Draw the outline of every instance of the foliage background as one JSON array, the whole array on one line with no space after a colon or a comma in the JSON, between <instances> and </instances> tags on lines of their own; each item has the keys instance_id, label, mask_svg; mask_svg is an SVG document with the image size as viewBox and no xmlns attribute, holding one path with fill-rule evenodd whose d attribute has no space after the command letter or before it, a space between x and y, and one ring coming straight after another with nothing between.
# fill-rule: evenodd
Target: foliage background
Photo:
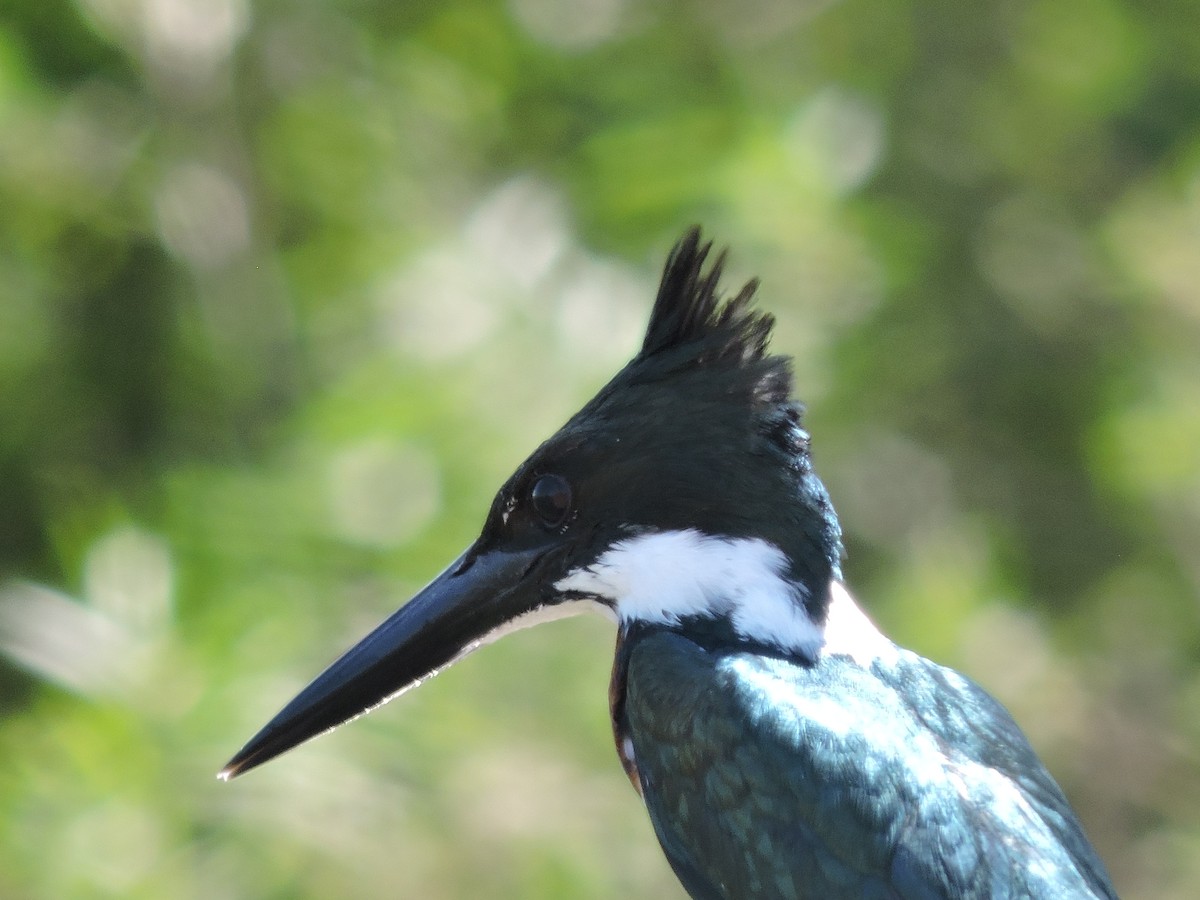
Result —
<instances>
[{"instance_id":1,"label":"foliage background","mask_svg":"<svg viewBox=\"0 0 1200 900\"><path fill-rule=\"evenodd\" d=\"M1200 27L1193 0L1003 0L842 0L303 2L296 0L9 0L0 24L0 897L553 897L680 896L611 748L605 699L612 627L582 619L510 637L378 714L228 786L211 777L232 751L329 659L398 604L471 539L498 482L634 351L663 256L683 226L697 221L733 249L730 280L761 274L763 303L780 317L775 347L795 355L818 460L848 530L848 577L868 608L899 641L972 674L1010 706L1069 793L1127 897L1194 897L1200 862Z\"/></svg>"}]
</instances>

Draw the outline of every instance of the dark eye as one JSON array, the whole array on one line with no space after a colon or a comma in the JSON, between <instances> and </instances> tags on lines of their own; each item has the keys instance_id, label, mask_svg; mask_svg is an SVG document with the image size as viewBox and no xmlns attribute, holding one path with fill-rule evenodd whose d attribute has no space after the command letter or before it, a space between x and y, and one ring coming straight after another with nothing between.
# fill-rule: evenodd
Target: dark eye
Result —
<instances>
[{"instance_id":1,"label":"dark eye","mask_svg":"<svg viewBox=\"0 0 1200 900\"><path fill-rule=\"evenodd\" d=\"M530 490L530 506L546 527L557 527L563 523L571 509L572 495L569 483L560 475L548 474L539 477Z\"/></svg>"}]
</instances>

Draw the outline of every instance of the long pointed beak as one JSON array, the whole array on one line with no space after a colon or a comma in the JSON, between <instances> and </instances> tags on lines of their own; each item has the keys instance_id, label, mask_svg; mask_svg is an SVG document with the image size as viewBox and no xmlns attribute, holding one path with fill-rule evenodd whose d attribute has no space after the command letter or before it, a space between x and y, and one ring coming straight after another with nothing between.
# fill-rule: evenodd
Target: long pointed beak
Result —
<instances>
[{"instance_id":1,"label":"long pointed beak","mask_svg":"<svg viewBox=\"0 0 1200 900\"><path fill-rule=\"evenodd\" d=\"M365 713L425 679L482 644L505 625L541 606L539 566L549 554L547 546L527 550L476 552L474 546L371 633L332 664L287 705L229 761L218 777L225 781L259 765L312 738Z\"/></svg>"}]
</instances>

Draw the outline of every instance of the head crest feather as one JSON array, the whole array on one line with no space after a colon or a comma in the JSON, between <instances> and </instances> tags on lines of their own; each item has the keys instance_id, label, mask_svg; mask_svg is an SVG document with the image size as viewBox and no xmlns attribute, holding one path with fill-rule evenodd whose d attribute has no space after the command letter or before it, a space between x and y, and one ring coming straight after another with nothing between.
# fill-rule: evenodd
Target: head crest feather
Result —
<instances>
[{"instance_id":1,"label":"head crest feather","mask_svg":"<svg viewBox=\"0 0 1200 900\"><path fill-rule=\"evenodd\" d=\"M712 248L712 242L702 242L700 227L692 227L675 246L667 261L639 357L644 358L700 341L705 345L695 361L698 365L714 361L744 363L764 358L774 322L773 316L754 309L752 305L758 282L757 278L749 280L733 299L723 303L718 291L727 253L720 252L706 273L703 268Z\"/></svg>"}]
</instances>

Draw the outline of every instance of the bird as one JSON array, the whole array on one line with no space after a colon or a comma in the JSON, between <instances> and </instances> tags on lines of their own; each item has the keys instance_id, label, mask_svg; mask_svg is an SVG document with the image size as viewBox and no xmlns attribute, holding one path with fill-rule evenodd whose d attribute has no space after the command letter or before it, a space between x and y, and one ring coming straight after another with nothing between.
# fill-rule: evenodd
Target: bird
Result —
<instances>
[{"instance_id":1,"label":"bird","mask_svg":"<svg viewBox=\"0 0 1200 900\"><path fill-rule=\"evenodd\" d=\"M411 689L462 657L518 628L592 609L615 621L617 633L609 696L617 756L646 808L662 850L686 892L698 900L753 898L1114 898L1111 879L1067 799L1005 707L972 681L890 641L859 606L843 580L842 526L817 471L789 358L768 351L775 319L757 308L757 278L728 298L720 285L726 257L692 227L668 256L640 351L584 407L528 457L495 495L478 538L435 579L310 683L231 759L218 777L228 780Z\"/></svg>"}]
</instances>

